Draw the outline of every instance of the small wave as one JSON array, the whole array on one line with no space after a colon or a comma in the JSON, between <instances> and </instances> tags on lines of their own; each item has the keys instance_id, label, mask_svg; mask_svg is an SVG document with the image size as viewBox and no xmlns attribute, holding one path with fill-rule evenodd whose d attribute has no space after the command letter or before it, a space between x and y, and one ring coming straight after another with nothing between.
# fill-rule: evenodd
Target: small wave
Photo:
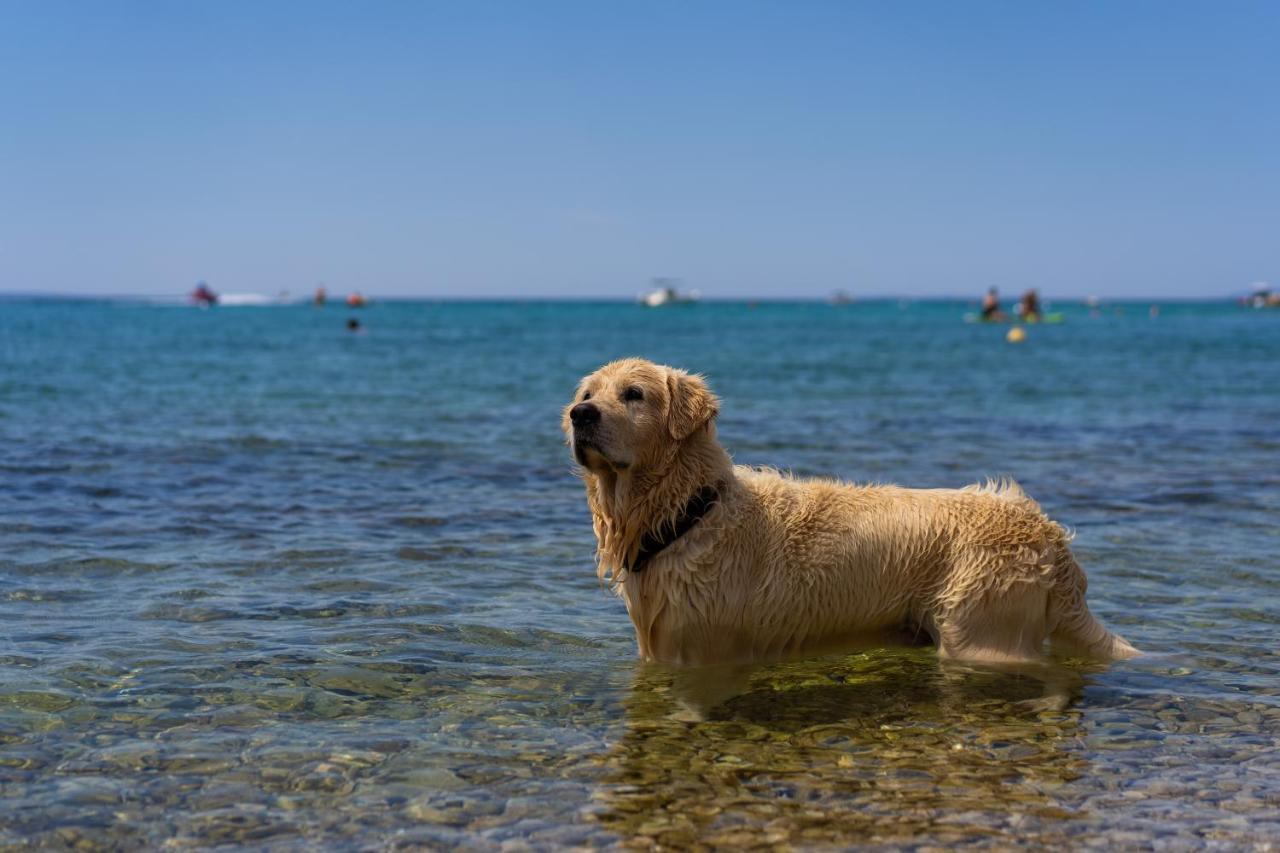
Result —
<instances>
[{"instance_id":1,"label":"small wave","mask_svg":"<svg viewBox=\"0 0 1280 853\"><path fill-rule=\"evenodd\" d=\"M173 563L151 563L126 559L99 557L84 557L68 560L56 560L33 564L10 564L11 570L19 574L28 575L63 574L98 576L140 574L165 572L175 567Z\"/></svg>"},{"instance_id":2,"label":"small wave","mask_svg":"<svg viewBox=\"0 0 1280 853\"><path fill-rule=\"evenodd\" d=\"M293 605L275 605L261 608L245 616L251 619L286 619L290 618L313 619L328 619L346 616L357 616L373 618L408 618L427 615L434 615L446 612L447 608L440 605L423 603L404 603L356 601L341 599L324 605L301 606Z\"/></svg>"},{"instance_id":3,"label":"small wave","mask_svg":"<svg viewBox=\"0 0 1280 853\"><path fill-rule=\"evenodd\" d=\"M201 606L191 606L172 603L162 603L150 607L139 614L138 618L145 620L170 621L197 623L245 618L243 613L225 607Z\"/></svg>"},{"instance_id":4,"label":"small wave","mask_svg":"<svg viewBox=\"0 0 1280 853\"><path fill-rule=\"evenodd\" d=\"M442 544L426 548L420 548L412 546L405 546L397 549L396 556L400 558L420 562L432 562L457 558L475 557L480 551L471 547L455 544Z\"/></svg>"},{"instance_id":5,"label":"small wave","mask_svg":"<svg viewBox=\"0 0 1280 853\"><path fill-rule=\"evenodd\" d=\"M1184 489L1157 493L1149 495L1143 499L1144 503L1161 506L1170 505L1205 505L1223 502L1223 497L1211 490L1205 489Z\"/></svg>"},{"instance_id":6,"label":"small wave","mask_svg":"<svg viewBox=\"0 0 1280 853\"><path fill-rule=\"evenodd\" d=\"M109 486L82 486L75 489L75 490L89 497L96 498L108 498L125 496L126 493L121 489Z\"/></svg>"},{"instance_id":7,"label":"small wave","mask_svg":"<svg viewBox=\"0 0 1280 853\"><path fill-rule=\"evenodd\" d=\"M17 589L5 594L4 599L13 602L52 602L50 603L83 601L93 598L94 594L87 590L70 589L60 590Z\"/></svg>"},{"instance_id":8,"label":"small wave","mask_svg":"<svg viewBox=\"0 0 1280 853\"><path fill-rule=\"evenodd\" d=\"M403 516L391 519L391 523L398 526L409 528L424 528L440 526L447 524L448 520L444 518L429 516Z\"/></svg>"}]
</instances>

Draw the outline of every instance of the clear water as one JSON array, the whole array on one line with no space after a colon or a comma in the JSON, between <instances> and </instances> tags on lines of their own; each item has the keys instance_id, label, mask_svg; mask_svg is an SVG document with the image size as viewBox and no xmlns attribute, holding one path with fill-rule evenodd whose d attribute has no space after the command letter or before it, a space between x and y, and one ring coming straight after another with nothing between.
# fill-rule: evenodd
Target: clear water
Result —
<instances>
[{"instance_id":1,"label":"clear water","mask_svg":"<svg viewBox=\"0 0 1280 853\"><path fill-rule=\"evenodd\" d=\"M1063 325L1032 327L1026 344L1006 345L1003 328L962 324L960 303L704 305L655 311L624 304L376 304L361 313L369 333L349 334L339 307L189 309L135 303L0 301L0 843L116 847L231 843L283 848L534 844L891 844L1252 845L1280 838L1280 391L1280 315L1222 305L1110 306L1097 316L1070 305ZM1027 675L940 666L929 649L872 651L755 669L746 690L697 722L682 710L682 674L637 663L627 616L594 579L590 522L558 430L559 412L579 376L611 358L635 353L707 373L723 399L720 434L739 462L919 486L951 486L1008 473L1075 530L1095 612L1150 655L1110 667L1064 664L1078 681L1073 703L1061 713L1026 710L1039 685Z\"/></svg>"}]
</instances>

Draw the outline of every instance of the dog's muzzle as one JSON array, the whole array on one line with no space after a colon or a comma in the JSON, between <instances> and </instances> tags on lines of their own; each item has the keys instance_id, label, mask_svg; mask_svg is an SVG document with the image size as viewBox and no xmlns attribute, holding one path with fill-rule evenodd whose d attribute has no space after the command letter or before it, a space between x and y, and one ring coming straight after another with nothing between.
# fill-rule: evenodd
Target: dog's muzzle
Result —
<instances>
[{"instance_id":1,"label":"dog's muzzle","mask_svg":"<svg viewBox=\"0 0 1280 853\"><path fill-rule=\"evenodd\" d=\"M573 448L575 457L580 464L587 466L588 462L586 451L591 449L601 454L601 449L594 440L601 418L600 410L592 403L584 402L574 406L569 413L573 429Z\"/></svg>"}]
</instances>

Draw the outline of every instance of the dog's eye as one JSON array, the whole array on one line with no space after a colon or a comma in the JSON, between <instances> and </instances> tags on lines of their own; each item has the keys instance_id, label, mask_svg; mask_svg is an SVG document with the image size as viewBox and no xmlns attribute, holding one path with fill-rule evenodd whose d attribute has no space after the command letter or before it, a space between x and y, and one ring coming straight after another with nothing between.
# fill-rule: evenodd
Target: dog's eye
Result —
<instances>
[{"instance_id":1,"label":"dog's eye","mask_svg":"<svg viewBox=\"0 0 1280 853\"><path fill-rule=\"evenodd\" d=\"M643 393L640 388L632 386L632 387L627 388L623 394L623 400L628 402L633 401L638 401L643 399Z\"/></svg>"},{"instance_id":2,"label":"dog's eye","mask_svg":"<svg viewBox=\"0 0 1280 853\"><path fill-rule=\"evenodd\" d=\"M592 396L590 391L583 392L582 400L585 401L589 400Z\"/></svg>"}]
</instances>

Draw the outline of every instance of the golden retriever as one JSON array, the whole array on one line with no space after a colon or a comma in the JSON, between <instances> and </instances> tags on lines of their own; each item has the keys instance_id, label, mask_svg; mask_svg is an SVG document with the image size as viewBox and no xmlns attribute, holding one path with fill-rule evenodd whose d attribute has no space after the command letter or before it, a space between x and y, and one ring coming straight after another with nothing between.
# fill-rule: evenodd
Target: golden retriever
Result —
<instances>
[{"instance_id":1,"label":"golden retriever","mask_svg":"<svg viewBox=\"0 0 1280 853\"><path fill-rule=\"evenodd\" d=\"M989 663L1033 662L1042 659L1046 640L1057 649L1102 659L1130 658L1140 652L1096 621L1085 603L1086 577L1068 548L1070 536L1012 481L955 489L908 489L895 486L855 486L831 480L802 480L773 471L735 466L715 435L719 402L701 377L639 359L625 359L608 364L583 379L561 422L583 477L597 541L598 571L624 598L643 659L675 664L750 663L838 649L905 629L933 640L941 657Z\"/></svg>"}]
</instances>

